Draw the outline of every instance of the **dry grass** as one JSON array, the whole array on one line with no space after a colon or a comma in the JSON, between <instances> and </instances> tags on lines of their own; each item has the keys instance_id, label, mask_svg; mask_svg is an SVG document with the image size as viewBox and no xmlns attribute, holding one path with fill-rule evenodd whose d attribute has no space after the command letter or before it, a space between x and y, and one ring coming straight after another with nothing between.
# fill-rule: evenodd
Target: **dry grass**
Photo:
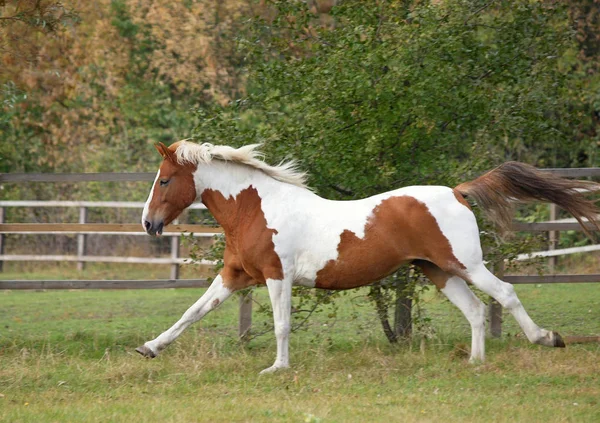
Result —
<instances>
[{"instance_id":1,"label":"dry grass","mask_svg":"<svg viewBox=\"0 0 600 423\"><path fill-rule=\"evenodd\" d=\"M493 353L486 365L470 366L461 359L452 359L443 351L428 349L425 354L406 351L394 351L381 345L369 345L350 351L327 351L320 348L294 352L294 369L268 376L257 376L257 370L270 363L271 349L251 352L229 351L214 351L210 345L200 345L186 342L158 359L147 361L128 354L109 356L94 361L60 354L31 353L4 357L1 372L4 405L0 415L7 421L124 421L132 418L175 422L196 421L327 421L336 422L359 421L438 421L443 420L480 421L485 418L496 421L596 421L600 416L598 400L600 396L598 349L576 346L566 351L531 348L515 345Z\"/></svg>"}]
</instances>

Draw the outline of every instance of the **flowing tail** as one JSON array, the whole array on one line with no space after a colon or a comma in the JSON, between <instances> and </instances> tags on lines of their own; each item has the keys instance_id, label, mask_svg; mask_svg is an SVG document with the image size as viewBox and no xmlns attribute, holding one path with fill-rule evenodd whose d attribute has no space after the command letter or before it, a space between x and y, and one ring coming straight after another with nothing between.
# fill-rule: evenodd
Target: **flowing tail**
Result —
<instances>
[{"instance_id":1,"label":"flowing tail","mask_svg":"<svg viewBox=\"0 0 600 423\"><path fill-rule=\"evenodd\" d=\"M600 232L600 222L597 217L600 211L593 200L588 199L583 195L587 192L600 189L600 184L594 182L564 179L547 172L539 170L532 166L517 162L507 162L476 179L459 185L454 189L464 196L472 198L477 204L498 227L503 232L510 229L513 215L513 206L515 202L541 201L552 202L571 213L582 227L585 233L592 239L594 238L584 225L583 218L588 219Z\"/></svg>"}]
</instances>

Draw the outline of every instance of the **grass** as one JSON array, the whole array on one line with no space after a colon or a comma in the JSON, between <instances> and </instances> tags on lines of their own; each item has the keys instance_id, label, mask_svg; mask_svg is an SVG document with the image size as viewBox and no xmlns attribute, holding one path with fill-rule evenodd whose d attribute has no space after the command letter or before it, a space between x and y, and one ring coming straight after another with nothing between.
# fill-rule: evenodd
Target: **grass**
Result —
<instances>
[{"instance_id":1,"label":"grass","mask_svg":"<svg viewBox=\"0 0 600 423\"><path fill-rule=\"evenodd\" d=\"M275 354L274 336L270 333L255 339L245 346L236 341L237 302L233 299L195 325L154 360L144 360L132 349L169 327L204 291L196 289L187 290L0 292L0 420L8 422L104 422L140 420L174 422L255 422L267 421L304 422L424 421L553 421L600 422L600 346L596 344L569 345L567 349L552 349L528 344L511 317L506 317L503 338L487 340L487 363L469 366L463 349L470 344L470 329L459 311L432 290L424 297L424 306L434 331L431 339L393 347L386 342L364 290L351 291L340 299L337 319L327 318L328 311L314 316L307 330L292 334L290 347L292 369L260 377L257 372L271 365ZM518 294L535 321L564 335L600 335L600 291L596 284L517 286ZM255 313L254 327L259 331L270 321L267 315ZM268 298L264 289L254 295L262 302Z\"/></svg>"}]
</instances>

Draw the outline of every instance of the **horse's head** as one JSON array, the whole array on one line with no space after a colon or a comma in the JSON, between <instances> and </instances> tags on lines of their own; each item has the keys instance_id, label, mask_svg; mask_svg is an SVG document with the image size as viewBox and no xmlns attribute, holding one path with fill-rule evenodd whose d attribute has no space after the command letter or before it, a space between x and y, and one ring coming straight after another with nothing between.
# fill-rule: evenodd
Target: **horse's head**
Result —
<instances>
[{"instance_id":1,"label":"horse's head","mask_svg":"<svg viewBox=\"0 0 600 423\"><path fill-rule=\"evenodd\" d=\"M161 234L164 227L178 217L182 211L193 203L196 197L196 192L193 174L196 169L195 165L188 163L181 164L176 157L177 142L168 148L164 144L160 143L155 146L163 158L162 162L144 208L142 219L142 224L147 233L151 235Z\"/></svg>"}]
</instances>

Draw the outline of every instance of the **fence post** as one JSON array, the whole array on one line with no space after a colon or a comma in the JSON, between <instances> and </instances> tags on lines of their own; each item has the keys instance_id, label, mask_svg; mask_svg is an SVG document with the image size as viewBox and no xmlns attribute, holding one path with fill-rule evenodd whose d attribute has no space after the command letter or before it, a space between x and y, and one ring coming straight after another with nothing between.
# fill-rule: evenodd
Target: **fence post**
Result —
<instances>
[{"instance_id":1,"label":"fence post","mask_svg":"<svg viewBox=\"0 0 600 423\"><path fill-rule=\"evenodd\" d=\"M488 310L490 325L490 333L492 337L499 338L502 332L502 318L503 308L494 298L490 297L490 300L488 304ZM504 262L502 259L493 265L493 273L501 280L504 276Z\"/></svg>"},{"instance_id":2,"label":"fence post","mask_svg":"<svg viewBox=\"0 0 600 423\"><path fill-rule=\"evenodd\" d=\"M87 235L83 234L77 234L77 257L82 258L86 253L86 241ZM87 220L87 209L85 206L81 206L79 210L79 224L85 224ZM85 261L78 261L77 266L77 271L83 271L85 267Z\"/></svg>"},{"instance_id":3,"label":"fence post","mask_svg":"<svg viewBox=\"0 0 600 423\"><path fill-rule=\"evenodd\" d=\"M4 235L0 233L0 255L4 255ZM0 224L4 223L4 207L0 207ZM0 272L3 272L3 262L4 261L0 260Z\"/></svg>"},{"instance_id":4,"label":"fence post","mask_svg":"<svg viewBox=\"0 0 600 423\"><path fill-rule=\"evenodd\" d=\"M239 320L238 333L241 340L246 340L250 332L252 321L252 292L250 289L247 294L240 296L239 309Z\"/></svg>"},{"instance_id":5,"label":"fence post","mask_svg":"<svg viewBox=\"0 0 600 423\"><path fill-rule=\"evenodd\" d=\"M171 236L171 258L174 260L178 259L180 254L180 241L179 236ZM170 275L170 279L173 280L179 279L179 275L180 265L177 263L173 263L171 266ZM175 224L180 223L176 218L172 223Z\"/></svg>"},{"instance_id":6,"label":"fence post","mask_svg":"<svg viewBox=\"0 0 600 423\"><path fill-rule=\"evenodd\" d=\"M557 244L559 236L559 231L549 231L549 250L552 250L556 249ZM550 206L550 220L552 221L557 219L558 211L557 205L551 202ZM557 257L549 257L548 262L549 273L554 273L554 269L556 265L557 261Z\"/></svg>"}]
</instances>

